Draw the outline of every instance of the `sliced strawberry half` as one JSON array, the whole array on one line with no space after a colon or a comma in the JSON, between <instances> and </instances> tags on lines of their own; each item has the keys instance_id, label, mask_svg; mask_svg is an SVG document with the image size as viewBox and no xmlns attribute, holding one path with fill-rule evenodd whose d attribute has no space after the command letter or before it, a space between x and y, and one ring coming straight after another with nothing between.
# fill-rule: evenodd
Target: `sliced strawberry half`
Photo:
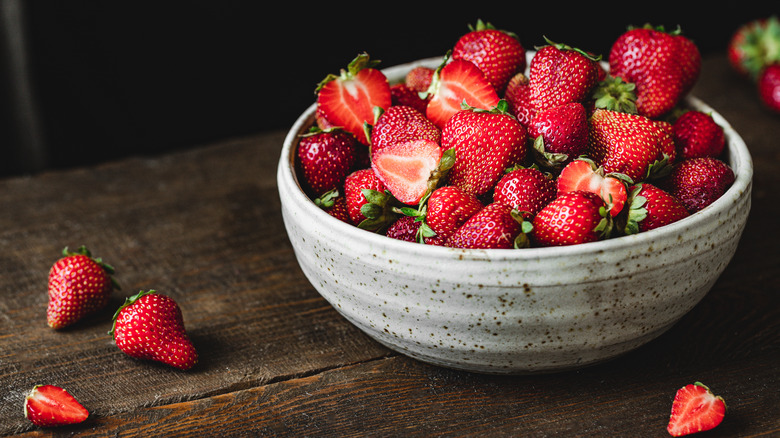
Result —
<instances>
[{"instance_id":1,"label":"sliced strawberry half","mask_svg":"<svg viewBox=\"0 0 780 438\"><path fill-rule=\"evenodd\" d=\"M392 103L391 88L387 78L382 71L376 68L378 61L371 60L367 54L363 53L359 55L350 63L346 69L342 69L339 75L329 75L319 83L316 89L318 111L327 121L330 125L341 127L352 134L362 143L368 145L368 140L364 131L364 123L373 123L375 106L386 110Z\"/></svg>"},{"instance_id":2,"label":"sliced strawberry half","mask_svg":"<svg viewBox=\"0 0 780 438\"><path fill-rule=\"evenodd\" d=\"M80 423L87 419L89 415L88 410L81 405L71 394L62 388L52 385L36 385L28 394L25 398L24 410L26 418L34 424L38 426L46 427L57 426Z\"/></svg>"},{"instance_id":3,"label":"sliced strawberry half","mask_svg":"<svg viewBox=\"0 0 780 438\"><path fill-rule=\"evenodd\" d=\"M498 104L500 98L494 87L489 82L482 71L472 62L465 60L452 60L448 62L447 56L434 74L428 93L429 100L425 115L441 129L453 114L461 110L464 102L469 106L485 110L490 110Z\"/></svg>"},{"instance_id":4,"label":"sliced strawberry half","mask_svg":"<svg viewBox=\"0 0 780 438\"><path fill-rule=\"evenodd\" d=\"M695 382L679 389L674 398L669 422L667 428L670 435L677 437L713 429L722 422L726 411L726 404L722 397L714 395L707 386L699 382Z\"/></svg>"},{"instance_id":5,"label":"sliced strawberry half","mask_svg":"<svg viewBox=\"0 0 780 438\"><path fill-rule=\"evenodd\" d=\"M411 205L418 204L429 189L429 181L439 165L442 155L442 149L437 142L425 139L419 139L392 144L381 149L374 154L372 162L372 167L379 178L394 197L402 203Z\"/></svg>"},{"instance_id":6,"label":"sliced strawberry half","mask_svg":"<svg viewBox=\"0 0 780 438\"><path fill-rule=\"evenodd\" d=\"M622 210L628 197L627 186L631 181L626 176L615 173L605 174L602 168L597 166L592 160L580 158L572 161L562 169L557 179L557 188L558 194L578 190L588 191L599 195L610 208L610 214L615 218Z\"/></svg>"}]
</instances>

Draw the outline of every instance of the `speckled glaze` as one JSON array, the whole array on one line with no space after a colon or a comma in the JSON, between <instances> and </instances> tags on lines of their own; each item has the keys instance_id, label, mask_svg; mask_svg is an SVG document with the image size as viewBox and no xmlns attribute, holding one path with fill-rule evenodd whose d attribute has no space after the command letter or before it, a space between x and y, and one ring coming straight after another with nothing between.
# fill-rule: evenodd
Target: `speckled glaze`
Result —
<instances>
[{"instance_id":1,"label":"speckled glaze","mask_svg":"<svg viewBox=\"0 0 780 438\"><path fill-rule=\"evenodd\" d=\"M733 257L751 208L752 160L743 140L717 112L692 96L688 100L689 106L710 112L726 131L728 159L736 174L736 181L720 200L701 211L666 227L630 236L574 246L515 250L464 250L402 242L347 225L318 209L303 193L294 173L293 162L297 137L313 123L315 109L313 105L300 116L285 139L278 167L278 183L284 222L301 269L320 294L346 319L383 345L417 360L450 368L488 374L526 374L570 370L605 361L641 346L669 329L705 296ZM391 82L400 80L409 69L418 64L437 66L439 58L384 69Z\"/></svg>"}]
</instances>

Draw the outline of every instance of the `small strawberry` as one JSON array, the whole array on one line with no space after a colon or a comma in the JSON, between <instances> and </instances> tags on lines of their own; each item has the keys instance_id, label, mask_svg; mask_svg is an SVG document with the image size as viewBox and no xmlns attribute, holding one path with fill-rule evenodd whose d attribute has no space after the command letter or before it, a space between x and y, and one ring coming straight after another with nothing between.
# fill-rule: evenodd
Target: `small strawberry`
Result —
<instances>
[{"instance_id":1,"label":"small strawberry","mask_svg":"<svg viewBox=\"0 0 780 438\"><path fill-rule=\"evenodd\" d=\"M321 196L314 199L315 204L321 208L330 215L346 223L351 224L351 219L349 215L345 196L341 195L337 189L330 190Z\"/></svg>"},{"instance_id":2,"label":"small strawberry","mask_svg":"<svg viewBox=\"0 0 780 438\"><path fill-rule=\"evenodd\" d=\"M467 220L483 208L483 204L477 197L454 186L442 186L433 191L427 201L427 208L425 214L425 225L433 232L425 238L426 243L430 243L434 238L436 242L444 242Z\"/></svg>"},{"instance_id":3,"label":"small strawberry","mask_svg":"<svg viewBox=\"0 0 780 438\"><path fill-rule=\"evenodd\" d=\"M356 140L353 135L340 129L322 130L314 126L310 131L300 137L297 148L298 165L301 170L305 187L312 196L319 196L330 190L340 187L346 176L353 168L356 162L359 148L364 148Z\"/></svg>"},{"instance_id":4,"label":"small strawberry","mask_svg":"<svg viewBox=\"0 0 780 438\"><path fill-rule=\"evenodd\" d=\"M52 385L37 385L25 396L24 409L25 417L30 421L37 426L46 427L60 426L80 423L84 421L88 418L89 414L88 410L82 405L67 391L60 387Z\"/></svg>"},{"instance_id":5,"label":"small strawberry","mask_svg":"<svg viewBox=\"0 0 780 438\"><path fill-rule=\"evenodd\" d=\"M673 123L673 138L677 151L677 156L682 159L708 156L716 157L721 154L725 146L725 135L723 127L718 124L713 118L711 114L700 111L693 110L689 110L680 115Z\"/></svg>"},{"instance_id":6,"label":"small strawberry","mask_svg":"<svg viewBox=\"0 0 780 438\"><path fill-rule=\"evenodd\" d=\"M406 74L403 82L408 88L417 93L426 93L430 86L436 69L424 66L417 66L413 68Z\"/></svg>"},{"instance_id":7,"label":"small strawberry","mask_svg":"<svg viewBox=\"0 0 780 438\"><path fill-rule=\"evenodd\" d=\"M140 292L126 299L125 303L116 311L112 328L110 332L114 339L118 348L129 356L137 359L157 361L182 370L189 370L198 362L198 354L185 330L182 313L176 301L165 295L150 290Z\"/></svg>"},{"instance_id":8,"label":"small strawberry","mask_svg":"<svg viewBox=\"0 0 780 438\"><path fill-rule=\"evenodd\" d=\"M607 211L607 206L598 194L587 191L573 191L559 194L556 198L544 207L532 220L533 234L532 239L536 245L544 247L580 244L601 240L611 237L612 225L611 217Z\"/></svg>"},{"instance_id":9,"label":"small strawberry","mask_svg":"<svg viewBox=\"0 0 780 438\"><path fill-rule=\"evenodd\" d=\"M538 112L528 126L528 134L534 140L534 151L541 157L538 161L547 166L556 168L587 152L588 144L588 125L586 109L581 102L570 102L565 104L551 107Z\"/></svg>"},{"instance_id":10,"label":"small strawberry","mask_svg":"<svg viewBox=\"0 0 780 438\"><path fill-rule=\"evenodd\" d=\"M455 61L460 59L470 61L482 70L488 80L498 93L503 93L510 79L515 73L524 71L526 66L525 49L515 34L497 29L492 24L478 20L476 25L469 25L469 32L461 36L457 41L452 50L452 57Z\"/></svg>"},{"instance_id":11,"label":"small strawberry","mask_svg":"<svg viewBox=\"0 0 780 438\"><path fill-rule=\"evenodd\" d=\"M642 181L655 172L663 169L662 164L666 163L662 151L662 139L664 135L660 128L653 120L641 115L603 109L596 109L589 120L589 139L588 156L603 168L606 173L622 173L635 182Z\"/></svg>"},{"instance_id":12,"label":"small strawberry","mask_svg":"<svg viewBox=\"0 0 780 438\"><path fill-rule=\"evenodd\" d=\"M614 173L605 173L603 169L588 158L580 158L572 161L562 169L556 181L557 194L579 190L592 192L600 196L608 207L611 215L615 217L622 211L628 197L627 185L634 183L625 175Z\"/></svg>"},{"instance_id":13,"label":"small strawberry","mask_svg":"<svg viewBox=\"0 0 780 438\"><path fill-rule=\"evenodd\" d=\"M467 219L447 240L446 246L454 248L503 249L510 249L515 247L515 239L523 233L522 222L522 217L509 206L501 203L494 202L487 205Z\"/></svg>"},{"instance_id":14,"label":"small strawberry","mask_svg":"<svg viewBox=\"0 0 780 438\"><path fill-rule=\"evenodd\" d=\"M529 70L530 97L532 106L538 111L572 102L584 102L598 83L599 73L598 62L600 58L576 48L565 44L555 43L545 38L548 44L539 48L531 60Z\"/></svg>"},{"instance_id":15,"label":"small strawberry","mask_svg":"<svg viewBox=\"0 0 780 438\"><path fill-rule=\"evenodd\" d=\"M513 114L523 126L527 129L535 115L536 112L531 103L530 96L530 82L527 76L523 73L516 73L510 80L505 91L504 98L507 102L509 106L509 112Z\"/></svg>"},{"instance_id":16,"label":"small strawberry","mask_svg":"<svg viewBox=\"0 0 780 438\"><path fill-rule=\"evenodd\" d=\"M442 156L442 149L437 142L425 139L419 139L394 143L386 146L373 154L372 167L378 178L396 199L404 204L411 205L419 203L429 189L429 180L438 167Z\"/></svg>"},{"instance_id":17,"label":"small strawberry","mask_svg":"<svg viewBox=\"0 0 780 438\"><path fill-rule=\"evenodd\" d=\"M420 97L419 93L413 90L403 83L398 83L391 85L391 106L399 106L401 105L411 107L425 114L428 102L428 100Z\"/></svg>"},{"instance_id":18,"label":"small strawberry","mask_svg":"<svg viewBox=\"0 0 780 438\"><path fill-rule=\"evenodd\" d=\"M503 175L507 168L524 160L528 153L526 129L507 111L507 103L501 99L499 105L488 111L471 108L464 109L453 115L442 130L442 150L455 149L455 162L449 173L449 183L477 196L487 194Z\"/></svg>"},{"instance_id":19,"label":"small strawberry","mask_svg":"<svg viewBox=\"0 0 780 438\"><path fill-rule=\"evenodd\" d=\"M694 213L706 207L723 195L735 180L735 174L729 165L723 161L712 157L702 157L681 160L673 166L667 178L662 181L662 187L668 191L682 203L690 213Z\"/></svg>"},{"instance_id":20,"label":"small strawberry","mask_svg":"<svg viewBox=\"0 0 780 438\"><path fill-rule=\"evenodd\" d=\"M670 435L677 437L710 430L719 425L724 418L727 408L725 401L721 396L715 396L708 387L699 382L694 382L679 389L676 393L673 401L667 430Z\"/></svg>"},{"instance_id":21,"label":"small strawberry","mask_svg":"<svg viewBox=\"0 0 780 438\"><path fill-rule=\"evenodd\" d=\"M417 220L414 216L410 216L402 215L389 226L385 232L386 236L394 239L411 242L418 242L418 235L422 222Z\"/></svg>"},{"instance_id":22,"label":"small strawberry","mask_svg":"<svg viewBox=\"0 0 780 438\"><path fill-rule=\"evenodd\" d=\"M472 62L464 60L449 60L448 54L436 71L432 80L431 85L425 94L428 104L425 115L442 130L448 119L461 110L464 103L471 107L483 109L490 109L496 106L499 100L499 95L487 79L482 71Z\"/></svg>"},{"instance_id":23,"label":"small strawberry","mask_svg":"<svg viewBox=\"0 0 780 438\"><path fill-rule=\"evenodd\" d=\"M351 133L362 143L368 145L368 140L364 131L364 123L373 123L375 107L386 108L390 106L392 102L391 89L387 78L382 71L377 68L379 61L371 60L367 53L362 53L351 61L346 69L342 69L339 75L329 74L318 84L315 90L318 109L330 125L340 127Z\"/></svg>"},{"instance_id":24,"label":"small strawberry","mask_svg":"<svg viewBox=\"0 0 780 438\"><path fill-rule=\"evenodd\" d=\"M441 138L441 130L420 111L412 107L404 105L394 105L384 110L379 112L374 123L370 128L370 139L371 153L375 154L388 145L415 140L427 140L440 144Z\"/></svg>"},{"instance_id":25,"label":"small strawberry","mask_svg":"<svg viewBox=\"0 0 780 438\"><path fill-rule=\"evenodd\" d=\"M508 205L519 211L528 220L535 215L557 196L556 182L551 175L534 167L516 167L511 169L497 182L493 195L493 201Z\"/></svg>"},{"instance_id":26,"label":"small strawberry","mask_svg":"<svg viewBox=\"0 0 780 438\"><path fill-rule=\"evenodd\" d=\"M759 99L765 107L774 112L780 113L780 61L767 65L761 72L757 80L757 84Z\"/></svg>"},{"instance_id":27,"label":"small strawberry","mask_svg":"<svg viewBox=\"0 0 780 438\"><path fill-rule=\"evenodd\" d=\"M358 169L346 177L344 185L344 193L348 213L352 224L360 228L374 232L382 232L393 222L397 219L398 215L394 212L395 200L372 168Z\"/></svg>"},{"instance_id":28,"label":"small strawberry","mask_svg":"<svg viewBox=\"0 0 780 438\"><path fill-rule=\"evenodd\" d=\"M48 280L48 290L49 300L47 310L47 324L54 329L62 329L75 323L83 318L104 308L108 303L111 294L114 289L119 289L118 285L113 279L114 267L103 262L101 258L92 257L91 253L85 246L81 246L77 251L70 251L66 246L62 252L63 256L50 269Z\"/></svg>"},{"instance_id":29,"label":"small strawberry","mask_svg":"<svg viewBox=\"0 0 780 438\"><path fill-rule=\"evenodd\" d=\"M767 65L780 62L780 21L777 16L770 16L748 21L737 28L732 35L727 45L727 59L736 72L743 76L755 81L759 74Z\"/></svg>"},{"instance_id":30,"label":"small strawberry","mask_svg":"<svg viewBox=\"0 0 780 438\"><path fill-rule=\"evenodd\" d=\"M638 113L647 117L657 119L671 111L691 89L698 78L701 68L701 55L693 42L681 33L679 28L668 33L662 26L656 27L646 25L642 27L630 27L615 40L609 52L609 73L626 81L636 85L636 104Z\"/></svg>"},{"instance_id":31,"label":"small strawberry","mask_svg":"<svg viewBox=\"0 0 780 438\"><path fill-rule=\"evenodd\" d=\"M626 224L623 230L625 234L633 234L654 229L673 223L690 215L690 214L682 203L668 192L650 183L639 183L629 188L629 192Z\"/></svg>"}]
</instances>

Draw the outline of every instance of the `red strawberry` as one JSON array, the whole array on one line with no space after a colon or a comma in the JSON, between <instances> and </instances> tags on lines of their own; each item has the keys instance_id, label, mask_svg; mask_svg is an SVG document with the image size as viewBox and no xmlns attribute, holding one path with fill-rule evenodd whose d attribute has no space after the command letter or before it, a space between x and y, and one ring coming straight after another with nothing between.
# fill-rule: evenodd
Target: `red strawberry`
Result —
<instances>
[{"instance_id":1,"label":"red strawberry","mask_svg":"<svg viewBox=\"0 0 780 438\"><path fill-rule=\"evenodd\" d=\"M538 111L572 102L584 102L588 97L598 82L599 73L598 58L577 48L547 40L548 44L540 48L531 60L529 69L530 91L531 104Z\"/></svg>"},{"instance_id":2,"label":"red strawberry","mask_svg":"<svg viewBox=\"0 0 780 438\"><path fill-rule=\"evenodd\" d=\"M517 36L510 32L496 29L492 24L478 20L476 26L469 25L470 31L458 39L452 51L452 58L456 60L460 59L470 61L482 70L488 80L498 93L503 93L510 79L515 73L524 71L526 66L525 50Z\"/></svg>"},{"instance_id":3,"label":"red strawberry","mask_svg":"<svg viewBox=\"0 0 780 438\"><path fill-rule=\"evenodd\" d=\"M641 181L647 178L650 172L661 168L657 165L662 164L662 139L665 135L654 121L644 116L603 109L596 109L589 120L589 140L588 155L608 173L619 173L625 175L635 182Z\"/></svg>"},{"instance_id":4,"label":"red strawberry","mask_svg":"<svg viewBox=\"0 0 780 438\"><path fill-rule=\"evenodd\" d=\"M418 92L414 91L404 84L402 83L398 83L391 85L391 105L402 105L411 107L425 114L428 101L420 96Z\"/></svg>"},{"instance_id":5,"label":"red strawberry","mask_svg":"<svg viewBox=\"0 0 780 438\"><path fill-rule=\"evenodd\" d=\"M628 197L627 184L633 183L625 175L613 173L606 173L590 159L580 158L569 163L562 169L556 181L558 194L579 190L592 192L600 196L608 207L611 215L615 217L622 211Z\"/></svg>"},{"instance_id":6,"label":"red strawberry","mask_svg":"<svg viewBox=\"0 0 780 438\"><path fill-rule=\"evenodd\" d=\"M638 113L651 118L659 118L673 109L690 90L698 78L701 67L701 56L696 46L678 30L667 32L663 28L647 25L639 28L632 27L620 35L612 45L609 56L610 74L635 84L637 97L636 103Z\"/></svg>"},{"instance_id":7,"label":"red strawberry","mask_svg":"<svg viewBox=\"0 0 780 438\"><path fill-rule=\"evenodd\" d=\"M611 235L612 225L611 216L606 212L607 207L601 197L590 191L573 191L559 194L556 198L544 207L533 219L533 240L536 245L546 247L571 245L592 242L607 238Z\"/></svg>"},{"instance_id":8,"label":"red strawberry","mask_svg":"<svg viewBox=\"0 0 780 438\"><path fill-rule=\"evenodd\" d=\"M126 299L125 303L115 312L113 326L109 334L113 336L118 348L129 356L137 359L157 361L182 370L189 370L198 362L198 354L185 330L182 313L178 304L172 298L158 293L153 290L140 292Z\"/></svg>"},{"instance_id":9,"label":"red strawberry","mask_svg":"<svg viewBox=\"0 0 780 438\"><path fill-rule=\"evenodd\" d=\"M392 100L390 86L386 77L382 71L376 68L378 61L371 60L367 54L363 53L350 62L346 69L342 69L339 75L328 74L316 87L317 103L319 110L330 125L341 127L355 136L361 143L368 144L368 140L364 131L364 124L374 122L374 107L387 108L392 104Z\"/></svg>"},{"instance_id":10,"label":"red strawberry","mask_svg":"<svg viewBox=\"0 0 780 438\"><path fill-rule=\"evenodd\" d=\"M646 231L670 224L691 215L681 202L669 193L662 189L650 183L640 183L629 188L629 197L627 203L629 205L624 234L633 234Z\"/></svg>"},{"instance_id":11,"label":"red strawberry","mask_svg":"<svg viewBox=\"0 0 780 438\"><path fill-rule=\"evenodd\" d=\"M667 430L670 435L677 437L713 429L721 423L725 415L727 407L724 400L721 396L715 396L708 387L699 382L679 388L674 398Z\"/></svg>"},{"instance_id":12,"label":"red strawberry","mask_svg":"<svg viewBox=\"0 0 780 438\"><path fill-rule=\"evenodd\" d=\"M425 224L433 232L425 240L428 244L433 238L437 242L444 242L469 218L482 209L483 204L477 197L454 186L442 186L433 191L427 201L427 206L425 214Z\"/></svg>"},{"instance_id":13,"label":"red strawberry","mask_svg":"<svg viewBox=\"0 0 780 438\"><path fill-rule=\"evenodd\" d=\"M402 215L394 222L389 226L385 232L386 236L394 239L411 242L418 242L418 234L422 222L417 220L417 217Z\"/></svg>"},{"instance_id":14,"label":"red strawberry","mask_svg":"<svg viewBox=\"0 0 780 438\"><path fill-rule=\"evenodd\" d=\"M518 120L523 126L527 129L536 112L531 103L530 96L530 82L527 76L523 73L516 73L510 80L505 91L504 98L507 102L509 106L509 110Z\"/></svg>"},{"instance_id":15,"label":"red strawberry","mask_svg":"<svg viewBox=\"0 0 780 438\"><path fill-rule=\"evenodd\" d=\"M652 120L658 129L659 137L659 146L663 157L665 157L667 164L673 164L677 159L676 145L674 141L674 129L673 124L665 120Z\"/></svg>"},{"instance_id":16,"label":"red strawberry","mask_svg":"<svg viewBox=\"0 0 780 438\"><path fill-rule=\"evenodd\" d=\"M465 60L449 60L447 56L436 71L426 95L429 100L425 115L437 126L442 129L451 116L461 110L464 103L469 106L487 110L497 106L499 99L498 94L482 72L475 64Z\"/></svg>"},{"instance_id":17,"label":"red strawberry","mask_svg":"<svg viewBox=\"0 0 780 438\"><path fill-rule=\"evenodd\" d=\"M352 134L339 129L322 130L315 128L300 137L297 149L298 162L307 191L313 196L319 196L330 190L340 187L346 176L355 166L360 145Z\"/></svg>"},{"instance_id":18,"label":"red strawberry","mask_svg":"<svg viewBox=\"0 0 780 438\"><path fill-rule=\"evenodd\" d=\"M404 83L408 88L417 93L422 93L427 92L431 84L435 69L424 66L418 66L411 69L406 75L404 79Z\"/></svg>"},{"instance_id":19,"label":"red strawberry","mask_svg":"<svg viewBox=\"0 0 780 438\"><path fill-rule=\"evenodd\" d=\"M694 213L706 207L723 195L735 180L735 174L728 164L716 158L710 157L701 157L679 161L671 170L670 174L663 182L662 187L668 191L682 203L690 213Z\"/></svg>"},{"instance_id":20,"label":"red strawberry","mask_svg":"<svg viewBox=\"0 0 780 438\"><path fill-rule=\"evenodd\" d=\"M727 55L730 65L742 76L755 80L763 69L770 64L780 62L780 21L777 16L770 16L749 21L738 27L730 38L727 47Z\"/></svg>"},{"instance_id":21,"label":"red strawberry","mask_svg":"<svg viewBox=\"0 0 780 438\"><path fill-rule=\"evenodd\" d=\"M531 138L535 139L534 148L541 158L542 163L554 167L558 167L587 152L588 142L588 125L586 109L581 102L570 102L565 104L551 107L538 112L528 126L528 133Z\"/></svg>"},{"instance_id":22,"label":"red strawberry","mask_svg":"<svg viewBox=\"0 0 780 438\"><path fill-rule=\"evenodd\" d=\"M366 168L355 171L346 177L344 185L344 191L348 213L352 224L366 230L377 232L383 231L393 222L397 219L398 215L393 212L393 199L382 182L372 168Z\"/></svg>"},{"instance_id":23,"label":"red strawberry","mask_svg":"<svg viewBox=\"0 0 780 438\"><path fill-rule=\"evenodd\" d=\"M677 156L682 159L707 156L716 157L721 154L725 146L725 136L723 127L718 124L713 118L711 114L700 111L693 110L689 110L680 115L673 123L673 138L677 151Z\"/></svg>"},{"instance_id":24,"label":"red strawberry","mask_svg":"<svg viewBox=\"0 0 780 438\"><path fill-rule=\"evenodd\" d=\"M758 93L760 100L764 106L772 111L780 113L780 61L767 65L761 72L757 80Z\"/></svg>"},{"instance_id":25,"label":"red strawberry","mask_svg":"<svg viewBox=\"0 0 780 438\"><path fill-rule=\"evenodd\" d=\"M437 142L425 139L418 139L391 144L381 149L373 154L372 167L378 178L396 199L402 203L409 205L419 203L429 189L429 181L433 172L438 168L442 155L442 149Z\"/></svg>"},{"instance_id":26,"label":"red strawberry","mask_svg":"<svg viewBox=\"0 0 780 438\"><path fill-rule=\"evenodd\" d=\"M51 267L48 279L48 291L49 299L47 311L47 324L54 329L61 329L71 325L88 315L103 309L108 303L112 291L119 288L111 276L114 272L113 267L105 263L99 258L92 257L91 253L85 246L81 246L76 252L69 251L67 247L63 248L62 257Z\"/></svg>"},{"instance_id":27,"label":"red strawberry","mask_svg":"<svg viewBox=\"0 0 780 438\"><path fill-rule=\"evenodd\" d=\"M484 195L494 187L507 168L524 160L527 154L527 134L525 128L511 115L506 112L506 102L502 100L500 105L489 111L470 109L462 110L453 115L442 130L442 148L446 150L455 149L455 162L449 173L449 183L477 196Z\"/></svg>"},{"instance_id":28,"label":"red strawberry","mask_svg":"<svg viewBox=\"0 0 780 438\"><path fill-rule=\"evenodd\" d=\"M370 130L371 153L375 154L388 145L415 140L427 140L437 143L441 142L441 130L428 119L423 113L416 109L405 105L393 105L380 113Z\"/></svg>"},{"instance_id":29,"label":"red strawberry","mask_svg":"<svg viewBox=\"0 0 780 438\"><path fill-rule=\"evenodd\" d=\"M346 197L340 194L338 190L334 189L334 190L329 191L319 197L314 199L315 204L321 208L330 215L346 223L351 224L351 219L347 208Z\"/></svg>"},{"instance_id":30,"label":"red strawberry","mask_svg":"<svg viewBox=\"0 0 780 438\"><path fill-rule=\"evenodd\" d=\"M501 203L492 203L487 205L464 222L447 240L446 246L456 248L503 249L509 249L515 247L515 240L523 230L519 221L523 221L521 216L514 213L512 207Z\"/></svg>"},{"instance_id":31,"label":"red strawberry","mask_svg":"<svg viewBox=\"0 0 780 438\"><path fill-rule=\"evenodd\" d=\"M535 215L557 196L556 183L551 175L533 167L518 167L512 169L497 182L493 195L493 201L508 205L519 211L527 220Z\"/></svg>"},{"instance_id":32,"label":"red strawberry","mask_svg":"<svg viewBox=\"0 0 780 438\"><path fill-rule=\"evenodd\" d=\"M25 396L24 409L25 417L34 424L38 426L45 427L61 426L80 423L84 421L88 418L89 414L88 410L83 406L68 392L64 389L53 385L37 385Z\"/></svg>"}]
</instances>

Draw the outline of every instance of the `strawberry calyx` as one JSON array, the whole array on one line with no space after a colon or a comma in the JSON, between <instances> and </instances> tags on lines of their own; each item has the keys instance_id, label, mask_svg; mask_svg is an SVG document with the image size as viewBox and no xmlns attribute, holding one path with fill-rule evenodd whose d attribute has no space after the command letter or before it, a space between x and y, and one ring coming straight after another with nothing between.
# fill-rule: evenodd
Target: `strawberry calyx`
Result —
<instances>
[{"instance_id":1,"label":"strawberry calyx","mask_svg":"<svg viewBox=\"0 0 780 438\"><path fill-rule=\"evenodd\" d=\"M636 103L637 99L636 86L634 83L625 81L620 77L613 76L608 74L603 80L598 83L591 93L591 99L593 100L595 108L601 108L624 113L635 114L638 112Z\"/></svg>"},{"instance_id":2,"label":"strawberry calyx","mask_svg":"<svg viewBox=\"0 0 780 438\"><path fill-rule=\"evenodd\" d=\"M526 217L529 216L529 212L521 211L517 209L513 209L510 213L513 219L520 224L519 232L515 237L513 244L513 248L517 249L528 248L532 246L532 242L529 236L533 230L533 224L531 220L527 220Z\"/></svg>"},{"instance_id":3,"label":"strawberry calyx","mask_svg":"<svg viewBox=\"0 0 780 438\"><path fill-rule=\"evenodd\" d=\"M131 296L126 298L124 303L118 308L113 316L112 321L112 325L111 330L107 333L113 337L115 336L116 322L120 312L125 309L125 308L134 304L137 300L143 296L156 293L155 290L142 290L137 293Z\"/></svg>"},{"instance_id":4,"label":"strawberry calyx","mask_svg":"<svg viewBox=\"0 0 780 438\"><path fill-rule=\"evenodd\" d=\"M367 202L361 206L360 210L365 219L358 224L358 228L379 233L387 229L398 217L396 207L400 207L397 200L393 197L389 190L380 191L366 188L360 190L367 201Z\"/></svg>"},{"instance_id":5,"label":"strawberry calyx","mask_svg":"<svg viewBox=\"0 0 780 438\"><path fill-rule=\"evenodd\" d=\"M547 36L543 36L544 39L548 46L552 46L561 51L574 51L582 55L593 62L597 62L601 61L602 57L601 55L595 55L592 53L583 50L577 47L573 46L563 43L559 43L551 41ZM541 46L534 46L537 51L546 46L543 45Z\"/></svg>"},{"instance_id":6,"label":"strawberry calyx","mask_svg":"<svg viewBox=\"0 0 780 438\"><path fill-rule=\"evenodd\" d=\"M477 19L476 24L472 25L473 24L468 24L468 28L471 32L487 30L498 30L518 40L520 39L517 34L513 32L506 30L496 28L492 23L484 21L480 19Z\"/></svg>"},{"instance_id":7,"label":"strawberry calyx","mask_svg":"<svg viewBox=\"0 0 780 438\"><path fill-rule=\"evenodd\" d=\"M757 19L743 25L735 34L730 42L729 50L735 52L729 54L730 60L740 72L744 72L749 78L756 80L762 70L766 66L780 61L780 19L774 15L763 19Z\"/></svg>"},{"instance_id":8,"label":"strawberry calyx","mask_svg":"<svg viewBox=\"0 0 780 438\"><path fill-rule=\"evenodd\" d=\"M319 207L325 209L329 208L333 206L335 201L340 195L339 189L331 189L320 196L314 199L314 203Z\"/></svg>"},{"instance_id":9,"label":"strawberry calyx","mask_svg":"<svg viewBox=\"0 0 780 438\"><path fill-rule=\"evenodd\" d=\"M544 168L554 170L559 170L569 159L569 155L565 153L560 153L550 152L547 150L543 136L539 134L533 141L533 145L532 149L535 155L535 164L537 163Z\"/></svg>"},{"instance_id":10,"label":"strawberry calyx","mask_svg":"<svg viewBox=\"0 0 780 438\"><path fill-rule=\"evenodd\" d=\"M682 35L682 28L678 25L675 29L671 30L667 30L664 25L654 25L650 23L646 23L640 26L634 25L630 25L626 27L628 31L640 29L644 29L651 30L664 33L675 36Z\"/></svg>"},{"instance_id":11,"label":"strawberry calyx","mask_svg":"<svg viewBox=\"0 0 780 438\"><path fill-rule=\"evenodd\" d=\"M629 194L627 202L626 201L627 206L624 221L626 222L619 227L625 235L635 234L639 232L639 223L647 217L648 212L645 207L647 200L644 196L640 196L639 193L642 187L642 183L638 183L633 188Z\"/></svg>"},{"instance_id":12,"label":"strawberry calyx","mask_svg":"<svg viewBox=\"0 0 780 438\"><path fill-rule=\"evenodd\" d=\"M321 90L324 85L333 80L339 79L344 80L349 80L353 79L357 73L366 68L376 68L382 61L371 59L369 55L365 52L364 52L357 55L348 65L346 69L342 68L338 75L331 73L318 83L315 89L315 94Z\"/></svg>"}]
</instances>

